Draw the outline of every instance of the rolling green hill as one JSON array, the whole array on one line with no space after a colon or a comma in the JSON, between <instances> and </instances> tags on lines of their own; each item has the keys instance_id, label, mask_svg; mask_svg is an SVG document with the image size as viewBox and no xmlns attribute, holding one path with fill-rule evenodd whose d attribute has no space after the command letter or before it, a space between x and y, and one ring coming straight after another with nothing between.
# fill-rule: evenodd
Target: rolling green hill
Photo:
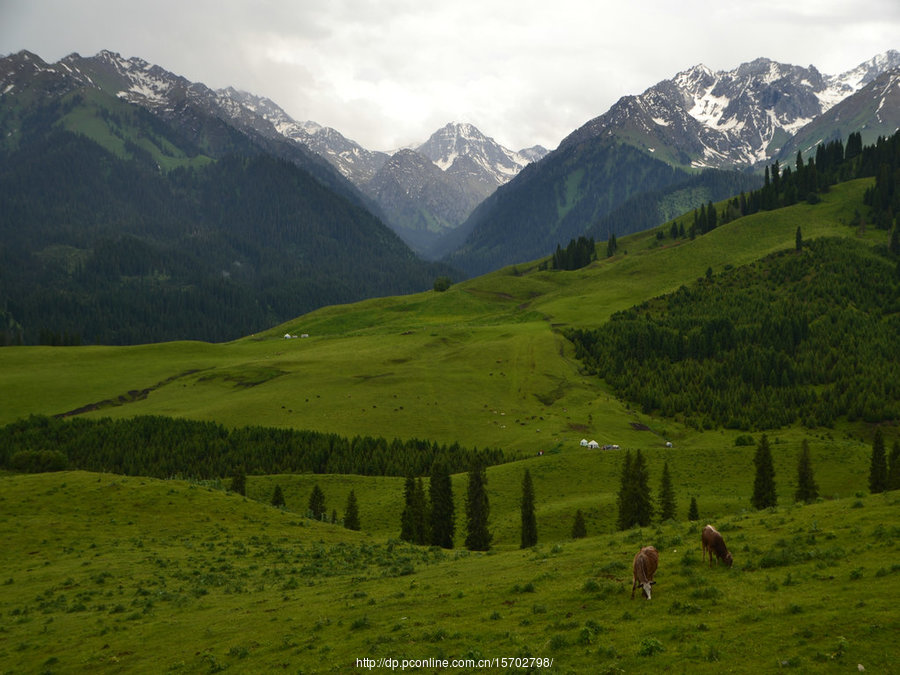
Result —
<instances>
[{"instance_id":1,"label":"rolling green hill","mask_svg":"<svg viewBox=\"0 0 900 675\"><path fill-rule=\"evenodd\" d=\"M738 512L716 521L735 557L734 568L710 567L700 561L699 523L672 522L650 529L589 536L581 540L544 540L532 549L503 548L487 555L418 547L321 523L201 485L80 472L0 477L3 592L0 596L0 669L6 672L270 672L284 669L306 672L368 672L360 659L446 659L473 659L446 671L479 672L478 659L520 658L534 672L639 672L651 669L752 673L791 669L803 672L891 671L899 620L893 604L898 588L897 494L836 500L802 507L781 507L761 513ZM630 561L639 547L652 543L661 553L652 600L630 599ZM537 484L536 492L565 484L567 474L579 466L560 470L552 485Z\"/></svg>"}]
</instances>

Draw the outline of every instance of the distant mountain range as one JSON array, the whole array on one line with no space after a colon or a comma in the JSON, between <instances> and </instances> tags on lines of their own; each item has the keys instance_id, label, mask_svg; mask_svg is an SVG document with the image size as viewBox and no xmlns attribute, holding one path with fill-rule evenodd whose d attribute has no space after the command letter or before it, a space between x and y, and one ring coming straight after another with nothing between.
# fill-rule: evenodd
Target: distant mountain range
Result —
<instances>
[{"instance_id":1,"label":"distant mountain range","mask_svg":"<svg viewBox=\"0 0 900 675\"><path fill-rule=\"evenodd\" d=\"M329 162L378 206L378 213L420 256L435 259L449 252L447 235L463 223L475 207L497 188L512 179L529 163L541 159L549 151L538 145L516 152L502 146L468 123L451 123L438 130L423 144L390 153L366 149L333 129L311 121L296 122L271 100L229 88L216 92L221 98L232 103L230 109L234 119L244 119L249 112L266 121L279 134L311 149Z\"/></svg>"},{"instance_id":2,"label":"distant mountain range","mask_svg":"<svg viewBox=\"0 0 900 675\"><path fill-rule=\"evenodd\" d=\"M804 68L760 58L729 71L714 72L703 65L695 66L649 88L639 96L624 96L604 114L591 120L563 140L560 148L603 136L614 137L680 166L727 168L753 166L778 158L784 145L803 128L868 85L885 72L900 67L900 52L889 51L837 76L822 75L814 66ZM890 114L893 123L900 122L900 111L895 108ZM874 141L875 129L864 135L864 142Z\"/></svg>"},{"instance_id":3,"label":"distant mountain range","mask_svg":"<svg viewBox=\"0 0 900 675\"><path fill-rule=\"evenodd\" d=\"M128 295L161 283L167 293L191 290L184 320L218 293L244 318L216 320L189 331L133 328L126 338L111 327L93 333L71 317L45 329L104 341L198 337L214 339L330 303L426 287L436 274L471 275L547 255L582 234L600 240L652 227L680 213L758 186L763 164L812 153L817 144L860 131L866 144L900 127L900 53L891 50L837 76L761 58L724 72L697 65L634 95L627 96L567 136L552 153L538 146L517 151L505 148L468 123L449 123L421 144L389 153L369 150L318 122L294 120L272 100L230 88L214 90L139 59L104 51L91 58L73 54L51 65L26 50L0 59L0 190L7 196L0 219L5 279L19 280L0 290L0 323L35 340L37 322L46 320L49 288L80 287L72 302L94 303L89 286L103 278L107 293L125 306L142 306ZM257 227L253 211L220 209L229 200L215 190L213 175L242 195L244 179L263 226ZM81 154L77 171L60 170L77 148ZM311 202L301 203L289 192L304 184ZM259 182L266 175L274 186L268 197ZM14 284L27 279L40 298ZM141 264L121 263L132 250ZM445 261L443 265L424 265L420 258ZM36 306L24 309L24 297L33 297ZM40 184L42 174L60 183ZM148 303L140 321L153 315ZM153 280L144 288L133 279Z\"/></svg>"}]
</instances>

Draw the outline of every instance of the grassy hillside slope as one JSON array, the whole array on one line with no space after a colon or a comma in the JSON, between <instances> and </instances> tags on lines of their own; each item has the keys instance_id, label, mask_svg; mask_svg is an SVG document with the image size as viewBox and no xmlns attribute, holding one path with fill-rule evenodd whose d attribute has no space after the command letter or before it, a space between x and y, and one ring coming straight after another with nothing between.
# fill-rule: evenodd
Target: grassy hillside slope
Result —
<instances>
[{"instance_id":1,"label":"grassy hillside slope","mask_svg":"<svg viewBox=\"0 0 900 675\"><path fill-rule=\"evenodd\" d=\"M649 670L754 673L793 668L800 672L848 672L860 664L869 672L889 672L895 665L898 616L893 603L900 586L898 493L733 515L717 522L735 556L734 568L708 567L700 562L699 523L668 523L660 527L483 554L413 547L319 523L201 485L80 472L0 477L3 592L0 596L0 672L274 672L365 672L356 659L460 659L541 658L544 672L645 672ZM640 545L654 544L662 554L652 600L630 599L630 562ZM563 486L568 477L562 472L537 490ZM474 665L450 672L480 672Z\"/></svg>"},{"instance_id":2,"label":"grassy hillside slope","mask_svg":"<svg viewBox=\"0 0 900 675\"><path fill-rule=\"evenodd\" d=\"M160 414L218 421L231 426L257 424L305 428L342 434L431 439L474 447L498 447L528 455L559 446L569 447L583 437L633 446L645 445L647 433L634 430L632 423L646 425L675 439L686 440L689 432L637 414L609 395L601 381L583 376L570 344L554 329L566 326L600 326L612 313L678 287L712 270L743 264L793 244L798 225L805 239L838 235L884 242L885 232L849 228L869 180L838 185L816 206L803 204L737 220L694 240L673 244L647 233L622 239L618 255L573 272L538 271L536 263L519 265L455 285L448 291L399 296L322 309L270 330L229 344L169 343L132 347L10 348L0 350L0 424L31 414L60 414L99 403L90 415L126 416ZM282 339L286 332L310 338Z\"/></svg>"}]
</instances>

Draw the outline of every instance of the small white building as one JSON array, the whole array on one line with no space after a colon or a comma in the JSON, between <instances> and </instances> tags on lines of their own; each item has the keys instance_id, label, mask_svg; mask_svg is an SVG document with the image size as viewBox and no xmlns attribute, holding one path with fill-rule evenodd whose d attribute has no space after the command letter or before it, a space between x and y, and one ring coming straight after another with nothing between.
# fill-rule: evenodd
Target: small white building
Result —
<instances>
[{"instance_id":1,"label":"small white building","mask_svg":"<svg viewBox=\"0 0 900 675\"><path fill-rule=\"evenodd\" d=\"M592 449L599 449L599 446L600 447L598 442L594 440L591 440L586 446Z\"/></svg>"},{"instance_id":2,"label":"small white building","mask_svg":"<svg viewBox=\"0 0 900 675\"><path fill-rule=\"evenodd\" d=\"M587 440L583 438L580 442L580 444L582 447L586 447L588 446L588 442Z\"/></svg>"}]
</instances>

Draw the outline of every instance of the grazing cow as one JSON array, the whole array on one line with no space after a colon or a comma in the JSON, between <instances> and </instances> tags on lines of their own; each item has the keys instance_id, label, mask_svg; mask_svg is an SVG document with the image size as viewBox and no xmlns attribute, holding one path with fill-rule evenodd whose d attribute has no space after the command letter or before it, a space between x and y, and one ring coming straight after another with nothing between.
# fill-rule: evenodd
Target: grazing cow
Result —
<instances>
[{"instance_id":1,"label":"grazing cow","mask_svg":"<svg viewBox=\"0 0 900 675\"><path fill-rule=\"evenodd\" d=\"M653 578L658 566L659 555L657 550L652 546L648 546L643 548L634 556L633 567L633 583L631 597L633 600L635 590L639 583L642 587L642 591L648 600L651 598L651 587L656 583Z\"/></svg>"},{"instance_id":2,"label":"grazing cow","mask_svg":"<svg viewBox=\"0 0 900 675\"><path fill-rule=\"evenodd\" d=\"M712 566L713 560L713 554L715 554L717 565L719 560L723 560L730 568L733 564L733 558L731 552L728 551L722 536L713 526L708 524L702 531L702 543L703 557L704 561L709 554L709 565Z\"/></svg>"}]
</instances>

